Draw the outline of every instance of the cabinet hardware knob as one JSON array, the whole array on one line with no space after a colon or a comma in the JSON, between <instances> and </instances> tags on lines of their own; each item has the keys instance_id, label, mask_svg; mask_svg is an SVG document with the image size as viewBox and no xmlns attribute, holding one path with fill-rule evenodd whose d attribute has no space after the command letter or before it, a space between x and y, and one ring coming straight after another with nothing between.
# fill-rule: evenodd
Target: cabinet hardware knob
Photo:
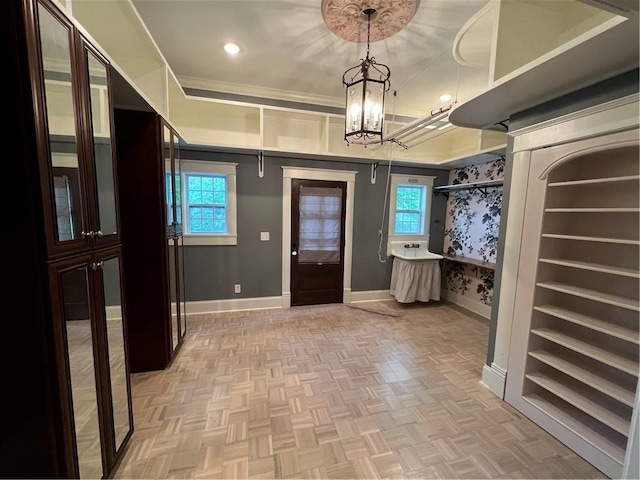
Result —
<instances>
[{"instance_id":1,"label":"cabinet hardware knob","mask_svg":"<svg viewBox=\"0 0 640 480\"><path fill-rule=\"evenodd\" d=\"M95 234L96 236L100 238L104 236L103 232L100 231L102 230L98 230Z\"/></svg>"},{"instance_id":2,"label":"cabinet hardware knob","mask_svg":"<svg viewBox=\"0 0 640 480\"><path fill-rule=\"evenodd\" d=\"M104 261L101 261L97 263L92 263L91 267L94 271L101 267L102 270L104 263Z\"/></svg>"}]
</instances>

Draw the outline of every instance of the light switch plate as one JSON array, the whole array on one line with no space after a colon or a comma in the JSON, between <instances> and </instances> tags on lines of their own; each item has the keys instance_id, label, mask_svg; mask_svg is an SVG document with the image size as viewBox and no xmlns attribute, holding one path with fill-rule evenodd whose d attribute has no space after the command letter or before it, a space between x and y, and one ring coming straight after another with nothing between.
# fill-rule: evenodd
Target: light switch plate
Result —
<instances>
[{"instance_id":1,"label":"light switch plate","mask_svg":"<svg viewBox=\"0 0 640 480\"><path fill-rule=\"evenodd\" d=\"M260 240L263 241L269 241L270 239L270 233L268 232L261 232L260 235Z\"/></svg>"}]
</instances>

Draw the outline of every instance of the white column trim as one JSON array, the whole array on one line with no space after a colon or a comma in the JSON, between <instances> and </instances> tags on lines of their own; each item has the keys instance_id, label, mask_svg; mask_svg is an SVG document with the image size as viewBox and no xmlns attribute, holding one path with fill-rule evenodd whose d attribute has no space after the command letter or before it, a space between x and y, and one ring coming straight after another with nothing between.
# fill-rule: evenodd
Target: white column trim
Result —
<instances>
[{"instance_id":1,"label":"white column trim","mask_svg":"<svg viewBox=\"0 0 640 480\"><path fill-rule=\"evenodd\" d=\"M491 366L484 364L482 375L482 379L480 383L487 388L498 397L503 398L505 389L506 379L506 371L493 363Z\"/></svg>"},{"instance_id":2,"label":"white column trim","mask_svg":"<svg viewBox=\"0 0 640 480\"><path fill-rule=\"evenodd\" d=\"M351 291L353 232L355 196L355 179L358 171L316 169L312 168L282 166L283 172L283 215L282 236L283 240L282 247L282 308L290 308L291 300L290 270L291 266L290 257L291 233L291 191L292 179L335 181L347 182L345 221L345 239L344 262L343 291L343 303L351 303Z\"/></svg>"},{"instance_id":3,"label":"white column trim","mask_svg":"<svg viewBox=\"0 0 640 480\"><path fill-rule=\"evenodd\" d=\"M524 226L524 216L530 163L531 151L515 153L513 160L513 166L510 184L509 212L505 234L505 245L503 257L502 278L496 327L496 337L494 347L494 353L492 366L496 366L503 371L507 371L515 306L516 290L523 230ZM500 398L504 398L504 384L501 390Z\"/></svg>"}]
</instances>

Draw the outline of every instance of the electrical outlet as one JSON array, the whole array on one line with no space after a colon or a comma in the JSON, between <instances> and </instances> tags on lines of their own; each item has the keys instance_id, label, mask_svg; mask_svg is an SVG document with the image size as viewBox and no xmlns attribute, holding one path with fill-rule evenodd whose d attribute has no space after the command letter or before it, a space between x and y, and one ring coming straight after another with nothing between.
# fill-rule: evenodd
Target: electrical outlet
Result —
<instances>
[{"instance_id":1,"label":"electrical outlet","mask_svg":"<svg viewBox=\"0 0 640 480\"><path fill-rule=\"evenodd\" d=\"M260 235L260 240L263 241L269 241L270 239L270 233L268 232L261 232Z\"/></svg>"},{"instance_id":2,"label":"electrical outlet","mask_svg":"<svg viewBox=\"0 0 640 480\"><path fill-rule=\"evenodd\" d=\"M239 284L235 284L234 287L234 292L237 293L241 293L241 285Z\"/></svg>"}]
</instances>

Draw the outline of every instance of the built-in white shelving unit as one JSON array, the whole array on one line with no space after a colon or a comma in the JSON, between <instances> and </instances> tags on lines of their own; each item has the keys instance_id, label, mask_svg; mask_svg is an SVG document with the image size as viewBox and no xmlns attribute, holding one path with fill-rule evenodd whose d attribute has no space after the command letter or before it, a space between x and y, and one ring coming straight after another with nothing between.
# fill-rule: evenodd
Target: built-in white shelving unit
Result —
<instances>
[{"instance_id":1,"label":"built-in white shelving unit","mask_svg":"<svg viewBox=\"0 0 640 480\"><path fill-rule=\"evenodd\" d=\"M515 340L526 349L510 363L506 399L520 408L535 421L552 432L559 432L559 425L564 429L561 438L609 476L617 477L621 474L631 428L639 377L640 307L639 216L640 182L637 144L628 143L608 151L589 152L554 161L552 156L532 171L527 196L533 202L526 209L523 246L520 269L527 269L527 279L518 282L520 304L514 314L519 321L527 321L521 315L530 315L529 328L515 327L527 337Z\"/></svg>"}]
</instances>

